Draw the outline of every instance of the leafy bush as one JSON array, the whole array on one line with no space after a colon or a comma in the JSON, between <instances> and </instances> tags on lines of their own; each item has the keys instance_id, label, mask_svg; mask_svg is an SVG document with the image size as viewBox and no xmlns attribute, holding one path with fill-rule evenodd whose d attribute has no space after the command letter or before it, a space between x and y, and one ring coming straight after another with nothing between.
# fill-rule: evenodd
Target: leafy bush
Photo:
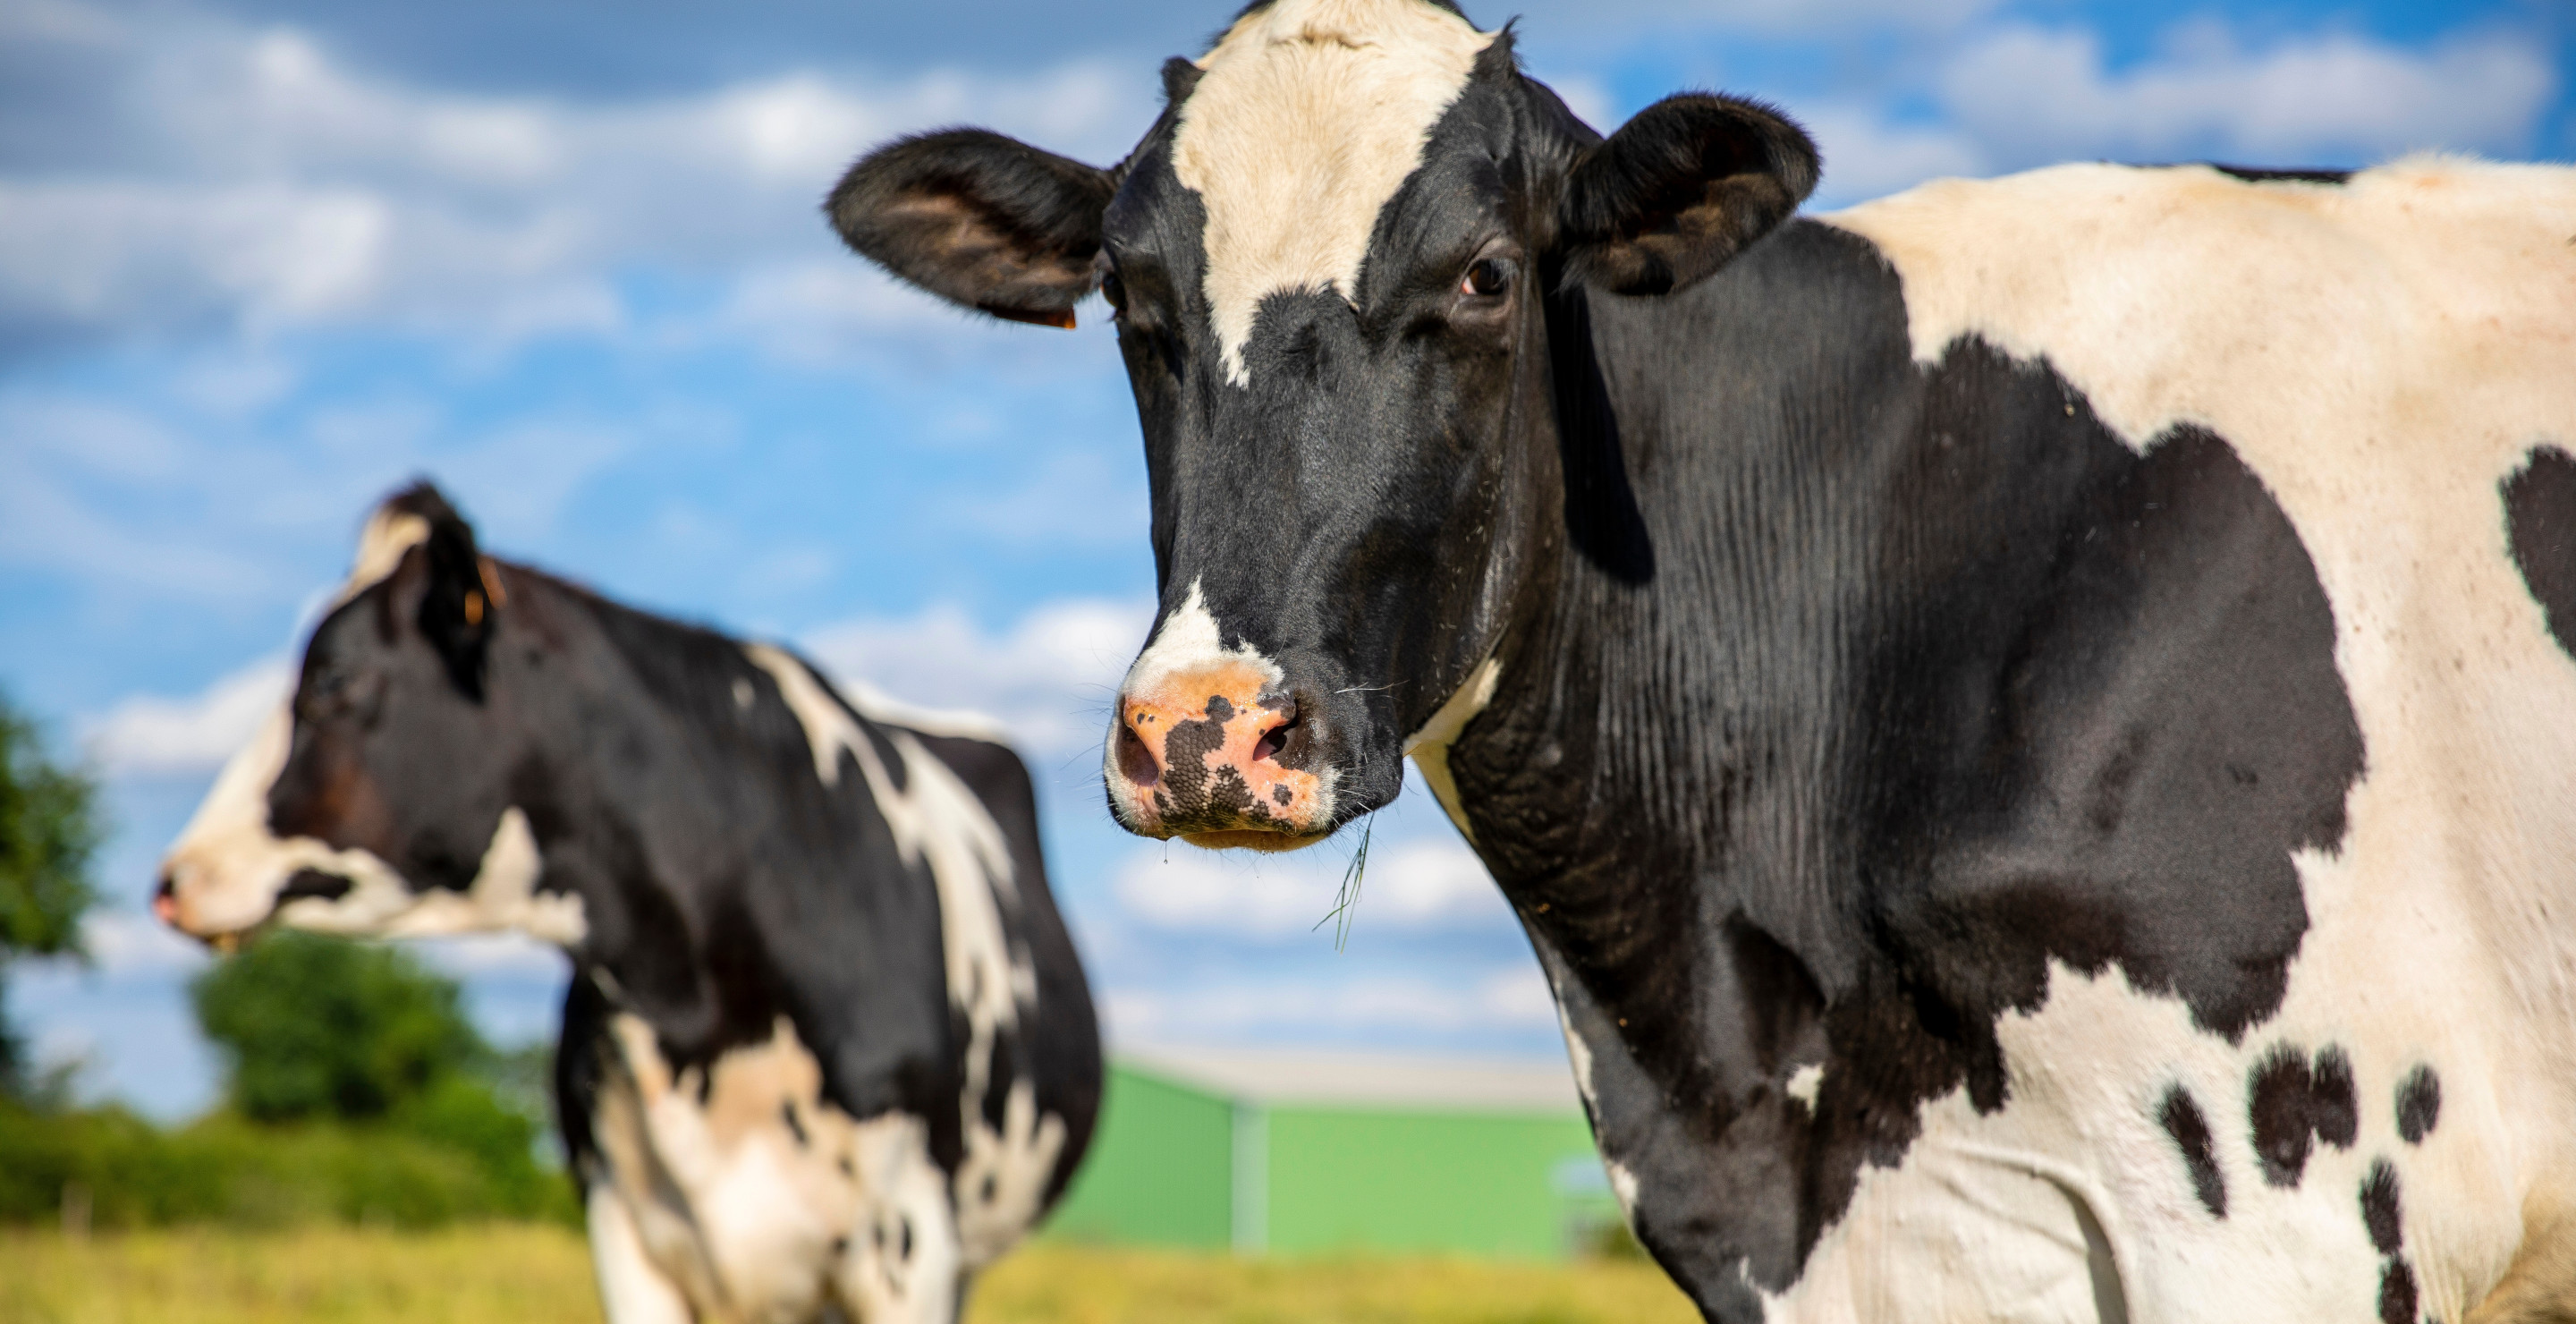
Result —
<instances>
[{"instance_id":1,"label":"leafy bush","mask_svg":"<svg viewBox=\"0 0 2576 1324\"><path fill-rule=\"evenodd\" d=\"M424 967L406 951L293 931L266 935L237 956L209 967L190 986L199 1023L227 1059L230 1102L247 1118L271 1122L321 1118L364 1120L384 1117L461 1078L486 1070L496 1057L461 1012L458 986Z\"/></svg>"},{"instance_id":2,"label":"leafy bush","mask_svg":"<svg viewBox=\"0 0 2576 1324\"><path fill-rule=\"evenodd\" d=\"M331 1222L417 1228L485 1219L579 1220L565 1175L538 1160L544 1105L528 1084L543 1077L543 1048L501 1054L486 1044L462 1013L458 987L401 950L282 931L207 969L190 988L201 1024L227 1061L226 1106L204 1119L166 1132L120 1108L72 1109L30 1093L0 1101L0 1222L50 1222L74 1203L93 1226L120 1228L216 1222L264 1228Z\"/></svg>"},{"instance_id":3,"label":"leafy bush","mask_svg":"<svg viewBox=\"0 0 2576 1324\"><path fill-rule=\"evenodd\" d=\"M391 1123L263 1125L224 1113L166 1132L119 1108L47 1113L0 1102L0 1222L52 1222L70 1199L85 1201L94 1227L123 1228L218 1222L259 1228L328 1222L422 1228L472 1220L531 1219L575 1223L579 1213L564 1175L537 1164L527 1143L530 1123L462 1090L450 1093L442 1124L458 1129L446 1135L415 1132Z\"/></svg>"},{"instance_id":4,"label":"leafy bush","mask_svg":"<svg viewBox=\"0 0 2576 1324\"><path fill-rule=\"evenodd\" d=\"M89 877L90 863L102 836L94 784L85 776L47 760L33 724L0 699L0 988L4 988L8 964L14 956L80 952L80 920L98 899ZM19 1047L5 1022L0 1022L0 1094L17 1094L24 1086Z\"/></svg>"}]
</instances>

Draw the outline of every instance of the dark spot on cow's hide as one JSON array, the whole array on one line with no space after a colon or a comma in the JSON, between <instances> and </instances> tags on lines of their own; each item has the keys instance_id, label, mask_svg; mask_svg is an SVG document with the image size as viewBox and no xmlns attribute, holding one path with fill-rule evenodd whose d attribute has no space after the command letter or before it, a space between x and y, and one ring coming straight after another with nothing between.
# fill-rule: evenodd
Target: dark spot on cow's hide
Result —
<instances>
[{"instance_id":1,"label":"dark spot on cow's hide","mask_svg":"<svg viewBox=\"0 0 2576 1324\"><path fill-rule=\"evenodd\" d=\"M897 1254L900 1259L907 1263L912 1259L915 1249L915 1239L913 1222L908 1215L902 1218L900 1225L900 1235Z\"/></svg>"},{"instance_id":2,"label":"dark spot on cow's hide","mask_svg":"<svg viewBox=\"0 0 2576 1324\"><path fill-rule=\"evenodd\" d=\"M2396 1116L2400 1135L2408 1144L2420 1144L2437 1124L2441 1103L2441 1091L2438 1077L2429 1065L2418 1064L2400 1081L2396 1096Z\"/></svg>"},{"instance_id":3,"label":"dark spot on cow's hide","mask_svg":"<svg viewBox=\"0 0 2576 1324\"><path fill-rule=\"evenodd\" d=\"M2181 1085L2175 1085L2166 1094L2160 1112L2160 1123L2179 1148L2197 1199L2215 1217L2224 1218L2228 1209L2224 1180L2215 1155L2213 1134L2199 1105Z\"/></svg>"},{"instance_id":4,"label":"dark spot on cow's hide","mask_svg":"<svg viewBox=\"0 0 2576 1324\"><path fill-rule=\"evenodd\" d=\"M2310 1106L2311 1125L2318 1138L2340 1150L2349 1150L2358 1136L2358 1097L2350 1061L2340 1047L2330 1045L2318 1051L2315 1059Z\"/></svg>"},{"instance_id":5,"label":"dark spot on cow's hide","mask_svg":"<svg viewBox=\"0 0 2576 1324\"><path fill-rule=\"evenodd\" d=\"M979 1191L979 1200L981 1204L990 1205L996 1201L998 1194L998 1177L988 1173L982 1180Z\"/></svg>"},{"instance_id":6,"label":"dark spot on cow's hide","mask_svg":"<svg viewBox=\"0 0 2576 1324\"><path fill-rule=\"evenodd\" d=\"M353 883L347 878L312 869L301 869L291 876L277 895L275 904L282 906L290 901L309 898L335 902L346 896L353 888Z\"/></svg>"},{"instance_id":7,"label":"dark spot on cow's hide","mask_svg":"<svg viewBox=\"0 0 2576 1324\"><path fill-rule=\"evenodd\" d=\"M2314 1085L2313 1071L2303 1053L2283 1043L2270 1049L2256 1065L2249 1086L2249 1115L2254 1150L2266 1182L2277 1187L2296 1187L2312 1150L2310 1100Z\"/></svg>"},{"instance_id":8,"label":"dark spot on cow's hide","mask_svg":"<svg viewBox=\"0 0 2576 1324\"><path fill-rule=\"evenodd\" d=\"M2318 1052L2312 1065L2295 1045L2279 1044L2267 1051L2253 1070L2249 1082L2249 1119L2254 1151L2267 1183L2279 1187L2297 1187L2317 1138L2339 1149L2348 1149L2357 1137L2358 1104L2349 1060L2339 1047L2329 1045Z\"/></svg>"},{"instance_id":9,"label":"dark spot on cow's hide","mask_svg":"<svg viewBox=\"0 0 2576 1324\"><path fill-rule=\"evenodd\" d=\"M2512 556L2530 592L2544 609L2547 627L2563 651L2576 655L2576 459L2555 446L2534 449L2525 468L2508 478L2502 488Z\"/></svg>"},{"instance_id":10,"label":"dark spot on cow's hide","mask_svg":"<svg viewBox=\"0 0 2576 1324\"><path fill-rule=\"evenodd\" d=\"M2373 1160L2361 1187L2359 1201L2366 1229L2373 1247L2385 1256L2378 1304L2381 1324L2417 1324L2419 1302L2418 1289L2411 1267L2400 1255L2403 1245L2402 1218L2398 1174L2385 1157Z\"/></svg>"},{"instance_id":11,"label":"dark spot on cow's hide","mask_svg":"<svg viewBox=\"0 0 2576 1324\"><path fill-rule=\"evenodd\" d=\"M2418 1288L2410 1266L2401 1258L2390 1258L2384 1266L2379 1301L2379 1313L2382 1324L2418 1324Z\"/></svg>"},{"instance_id":12,"label":"dark spot on cow's hide","mask_svg":"<svg viewBox=\"0 0 2576 1324\"><path fill-rule=\"evenodd\" d=\"M2384 1255L2393 1255L2402 1249L2401 1213L2398 1177L2392 1164L2385 1158L2373 1160L2360 1189L2360 1207L2373 1246Z\"/></svg>"},{"instance_id":13,"label":"dark spot on cow's hide","mask_svg":"<svg viewBox=\"0 0 2576 1324\"><path fill-rule=\"evenodd\" d=\"M1272 792L1272 799L1279 806L1284 808L1289 805L1293 797L1293 791L1284 783L1274 785Z\"/></svg>"},{"instance_id":14,"label":"dark spot on cow's hide","mask_svg":"<svg viewBox=\"0 0 2576 1324\"><path fill-rule=\"evenodd\" d=\"M1867 840L1933 846L1927 888L1890 890L1887 921L1921 977L1978 1020L2044 1000L2052 958L2088 975L2119 966L2135 988L2183 1000L2199 1027L2234 1041L2278 1009L2308 918L2293 854L2337 847L2346 833L2345 791L2365 766L2360 733L2333 659L2334 615L2296 530L2223 437L2177 428L2138 458L2079 408L2051 455L1992 470L1925 457L1908 494L1949 521L1906 546L1905 574L1948 587L1884 635L1889 671L1873 719L1890 811ZM1929 386L1928 413L1976 409L2046 418L2056 378L2015 368L1975 343L1954 347ZM2052 523L2014 530L2042 480L2039 465L2050 466ZM1923 684L1924 670L1959 676L1954 690ZM2025 564L2014 550L2034 543L2054 554ZM2213 891L2214 877L2246 881Z\"/></svg>"},{"instance_id":15,"label":"dark spot on cow's hide","mask_svg":"<svg viewBox=\"0 0 2576 1324\"><path fill-rule=\"evenodd\" d=\"M799 1148L809 1147L810 1142L793 1101L782 1101L780 1108L782 1122Z\"/></svg>"},{"instance_id":16,"label":"dark spot on cow's hide","mask_svg":"<svg viewBox=\"0 0 2576 1324\"><path fill-rule=\"evenodd\" d=\"M843 1176L855 1179L855 1168L851 1159L845 1155L836 1160L836 1165Z\"/></svg>"}]
</instances>

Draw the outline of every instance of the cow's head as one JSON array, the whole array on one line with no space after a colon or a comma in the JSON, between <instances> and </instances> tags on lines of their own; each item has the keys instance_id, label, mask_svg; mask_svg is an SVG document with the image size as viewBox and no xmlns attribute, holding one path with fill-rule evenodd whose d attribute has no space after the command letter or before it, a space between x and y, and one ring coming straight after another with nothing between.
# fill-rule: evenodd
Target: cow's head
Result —
<instances>
[{"instance_id":1,"label":"cow's head","mask_svg":"<svg viewBox=\"0 0 2576 1324\"><path fill-rule=\"evenodd\" d=\"M225 769L165 861L155 908L165 921L200 938L226 939L271 920L334 933L405 935L518 928L564 943L580 938L580 901L538 888L542 865L526 814L510 803L508 780L521 755L505 696L490 683L491 657L510 631L509 572L478 553L473 532L436 490L423 483L384 502L366 525L350 580L310 636L294 696Z\"/></svg>"},{"instance_id":2,"label":"cow's head","mask_svg":"<svg viewBox=\"0 0 2576 1324\"><path fill-rule=\"evenodd\" d=\"M1124 164L1103 171L979 130L898 140L854 165L826 206L853 248L922 288L1004 318L1070 326L1072 307L1097 287L1113 306L1146 440L1161 615L1118 695L1104 767L1113 812L1131 831L1212 845L1303 846L1395 796L1407 742L1444 739L1482 686L1514 596L1562 505L1555 422L1566 365L1551 358L1590 291L1654 298L1697 282L1787 216L1815 183L1817 156L1803 132L1760 105L1708 94L1670 97L1603 140L1515 66L1509 32L1481 33L1453 8L1424 0L1282 0L1249 8L1202 59L1166 65L1167 110Z\"/></svg>"}]
</instances>

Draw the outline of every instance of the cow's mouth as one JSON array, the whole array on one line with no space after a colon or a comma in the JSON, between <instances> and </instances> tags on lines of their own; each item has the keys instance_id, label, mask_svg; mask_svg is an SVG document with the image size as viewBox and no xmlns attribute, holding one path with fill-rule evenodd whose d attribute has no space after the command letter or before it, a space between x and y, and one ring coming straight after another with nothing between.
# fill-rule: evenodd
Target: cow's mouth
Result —
<instances>
[{"instance_id":1,"label":"cow's mouth","mask_svg":"<svg viewBox=\"0 0 2576 1324\"><path fill-rule=\"evenodd\" d=\"M217 954L228 956L238 951L244 944L280 924L282 911L293 901L314 900L329 904L343 899L356 889L356 881L339 874L307 867L295 871L271 898L267 911L254 921L219 929L198 929L185 923L176 880L165 876L150 902L154 916L166 926L194 939Z\"/></svg>"},{"instance_id":2,"label":"cow's mouth","mask_svg":"<svg viewBox=\"0 0 2576 1324\"><path fill-rule=\"evenodd\" d=\"M1207 849L1246 849L1276 853L1299 850L1323 841L1330 836L1329 832L1298 832L1263 829L1230 829L1180 833L1180 839L1189 844Z\"/></svg>"}]
</instances>

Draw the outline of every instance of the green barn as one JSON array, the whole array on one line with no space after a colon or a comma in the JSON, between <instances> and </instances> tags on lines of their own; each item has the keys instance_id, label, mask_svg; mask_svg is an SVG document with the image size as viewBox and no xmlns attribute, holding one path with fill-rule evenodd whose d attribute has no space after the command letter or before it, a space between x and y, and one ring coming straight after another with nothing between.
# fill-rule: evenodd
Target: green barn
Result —
<instances>
[{"instance_id":1,"label":"green barn","mask_svg":"<svg viewBox=\"0 0 2576 1324\"><path fill-rule=\"evenodd\" d=\"M1112 1061L1099 1129L1084 1167L1049 1224L1049 1235L1080 1240L1285 1254L1343 1251L1431 1252L1528 1259L1558 1259L1595 1244L1618 1217L1567 1067L1562 1063L1166 1050L1120 1053Z\"/></svg>"}]
</instances>

